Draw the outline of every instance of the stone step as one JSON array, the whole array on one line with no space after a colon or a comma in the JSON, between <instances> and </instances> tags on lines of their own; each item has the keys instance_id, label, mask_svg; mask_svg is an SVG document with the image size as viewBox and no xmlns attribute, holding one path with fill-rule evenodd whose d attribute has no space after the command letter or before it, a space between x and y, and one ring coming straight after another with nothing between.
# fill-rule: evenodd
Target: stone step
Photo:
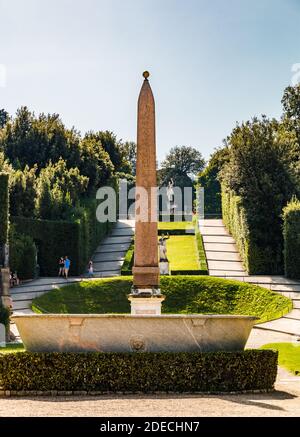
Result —
<instances>
[{"instance_id":1,"label":"stone step","mask_svg":"<svg viewBox=\"0 0 300 437\"><path fill-rule=\"evenodd\" d=\"M121 261L106 261L94 262L94 271L107 271L112 270L112 271L116 270L120 270L121 267L123 263L122 259Z\"/></svg>"},{"instance_id":2,"label":"stone step","mask_svg":"<svg viewBox=\"0 0 300 437\"><path fill-rule=\"evenodd\" d=\"M231 236L223 235L224 236L216 235L202 235L203 241L205 243L227 244L234 244L235 249L236 251L235 241Z\"/></svg>"},{"instance_id":3,"label":"stone step","mask_svg":"<svg viewBox=\"0 0 300 437\"><path fill-rule=\"evenodd\" d=\"M98 272L94 272L94 278L103 278L116 277L120 276L120 272L119 270L117 271L108 271Z\"/></svg>"},{"instance_id":4,"label":"stone step","mask_svg":"<svg viewBox=\"0 0 300 437\"><path fill-rule=\"evenodd\" d=\"M31 300L21 300L23 301L19 301L13 302L13 312L14 310L18 310L29 309L31 306Z\"/></svg>"},{"instance_id":5,"label":"stone step","mask_svg":"<svg viewBox=\"0 0 300 437\"><path fill-rule=\"evenodd\" d=\"M292 311L284 316L284 318L289 318L293 319L300 320L300 309L293 309Z\"/></svg>"},{"instance_id":6,"label":"stone step","mask_svg":"<svg viewBox=\"0 0 300 437\"><path fill-rule=\"evenodd\" d=\"M126 243L130 243L132 240L132 236L109 236L104 239L99 246L100 247L107 245L117 244Z\"/></svg>"},{"instance_id":7,"label":"stone step","mask_svg":"<svg viewBox=\"0 0 300 437\"><path fill-rule=\"evenodd\" d=\"M300 293L294 292L278 291L273 290L271 289L272 291L276 291L275 292L280 294L293 300L293 302L299 300L300 302Z\"/></svg>"},{"instance_id":8,"label":"stone step","mask_svg":"<svg viewBox=\"0 0 300 437\"><path fill-rule=\"evenodd\" d=\"M111 237L127 236L131 236L131 238L134 234L134 230L130 228L123 228L119 229L114 229L111 235Z\"/></svg>"},{"instance_id":9,"label":"stone step","mask_svg":"<svg viewBox=\"0 0 300 437\"><path fill-rule=\"evenodd\" d=\"M208 266L209 270L216 270L223 271L223 275L225 272L229 275L231 275L231 271L239 271L241 275L241 272L245 272L241 262L233 261L209 261L208 259Z\"/></svg>"},{"instance_id":10,"label":"stone step","mask_svg":"<svg viewBox=\"0 0 300 437\"><path fill-rule=\"evenodd\" d=\"M211 276L218 277L222 278L227 279L241 280L241 275L242 273L242 277L246 277L247 275L246 271L242 272L240 270L236 271L232 270L233 271L228 271L213 269L209 269L209 275Z\"/></svg>"},{"instance_id":11,"label":"stone step","mask_svg":"<svg viewBox=\"0 0 300 437\"><path fill-rule=\"evenodd\" d=\"M200 219L199 222L199 226L220 227L224 227L224 225L222 219Z\"/></svg>"},{"instance_id":12,"label":"stone step","mask_svg":"<svg viewBox=\"0 0 300 437\"><path fill-rule=\"evenodd\" d=\"M300 335L300 320L295 320L287 318L281 318L276 320L257 325L256 324L256 328L270 330L289 334L294 335Z\"/></svg>"},{"instance_id":13,"label":"stone step","mask_svg":"<svg viewBox=\"0 0 300 437\"><path fill-rule=\"evenodd\" d=\"M240 257L238 253L230 252L221 252L206 250L206 256L207 260L218 261L236 261L241 262L240 259Z\"/></svg>"},{"instance_id":14,"label":"stone step","mask_svg":"<svg viewBox=\"0 0 300 437\"><path fill-rule=\"evenodd\" d=\"M235 245L231 243L223 244L225 243L204 243L205 251L207 252L211 252L230 253L234 253L239 255L238 253Z\"/></svg>"},{"instance_id":15,"label":"stone step","mask_svg":"<svg viewBox=\"0 0 300 437\"><path fill-rule=\"evenodd\" d=\"M277 291L294 292L299 292L299 296L300 294L300 285L296 285L282 284L272 284L271 287L272 290Z\"/></svg>"},{"instance_id":16,"label":"stone step","mask_svg":"<svg viewBox=\"0 0 300 437\"><path fill-rule=\"evenodd\" d=\"M300 309L300 300L293 300L293 305L294 309Z\"/></svg>"},{"instance_id":17,"label":"stone step","mask_svg":"<svg viewBox=\"0 0 300 437\"><path fill-rule=\"evenodd\" d=\"M123 261L126 253L126 251L122 251L121 253L120 251L118 252L103 253L101 252L94 254L93 258L92 258L94 263L100 262L117 261Z\"/></svg>"},{"instance_id":18,"label":"stone step","mask_svg":"<svg viewBox=\"0 0 300 437\"><path fill-rule=\"evenodd\" d=\"M13 302L15 302L27 300L31 300L44 294L48 292L49 292L49 290L46 290L42 291L38 291L40 292L33 291L35 292L20 293L13 295L11 295Z\"/></svg>"},{"instance_id":19,"label":"stone step","mask_svg":"<svg viewBox=\"0 0 300 437\"><path fill-rule=\"evenodd\" d=\"M229 237L230 236L226 230L222 227L203 226L200 226L199 229L200 229L200 233L204 236L225 236Z\"/></svg>"},{"instance_id":20,"label":"stone step","mask_svg":"<svg viewBox=\"0 0 300 437\"><path fill-rule=\"evenodd\" d=\"M74 281L73 278L69 278L68 280L64 279L63 281L51 283L40 285L29 285L25 287L18 287L10 289L10 293L12 296L17 295L24 293L33 292L48 291L54 289L59 288L63 286L75 283L82 281L82 278L78 278Z\"/></svg>"},{"instance_id":21,"label":"stone step","mask_svg":"<svg viewBox=\"0 0 300 437\"><path fill-rule=\"evenodd\" d=\"M130 245L130 243L123 243L121 244L111 244L113 245L108 244L98 247L98 248L94 253L94 254L105 253L111 253L118 252L122 251L126 253Z\"/></svg>"}]
</instances>

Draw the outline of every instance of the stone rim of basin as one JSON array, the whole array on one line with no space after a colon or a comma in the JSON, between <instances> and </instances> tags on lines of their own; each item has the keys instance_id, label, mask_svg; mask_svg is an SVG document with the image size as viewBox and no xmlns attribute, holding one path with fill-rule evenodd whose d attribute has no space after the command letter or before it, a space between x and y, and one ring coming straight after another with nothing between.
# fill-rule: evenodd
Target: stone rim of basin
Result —
<instances>
[{"instance_id":1,"label":"stone rim of basin","mask_svg":"<svg viewBox=\"0 0 300 437\"><path fill-rule=\"evenodd\" d=\"M162 315L143 314L133 315L129 313L123 314L125 313L117 314L119 313L95 314L65 314L57 313L59 314L51 313L52 314L46 313L48 314L17 314L12 316L12 319L25 318L41 318L45 317L50 318L67 318L71 317L80 318L86 317L91 318L115 318L113 317L121 318L158 318L163 319L172 318L170 319L179 318L196 318L201 319L205 318L224 319L238 319L259 320L259 317L255 316L241 315L232 315L224 314L226 315L216 314L160 314Z\"/></svg>"}]
</instances>

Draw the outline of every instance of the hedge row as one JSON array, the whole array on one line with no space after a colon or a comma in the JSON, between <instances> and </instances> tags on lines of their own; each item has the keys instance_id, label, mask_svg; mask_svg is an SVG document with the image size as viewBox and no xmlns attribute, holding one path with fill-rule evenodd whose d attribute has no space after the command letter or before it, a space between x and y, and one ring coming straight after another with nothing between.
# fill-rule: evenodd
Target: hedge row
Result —
<instances>
[{"instance_id":1,"label":"hedge row","mask_svg":"<svg viewBox=\"0 0 300 437\"><path fill-rule=\"evenodd\" d=\"M1 302L0 303L0 324L2 324L6 326L7 327L9 326L9 322L10 312L8 308L4 308Z\"/></svg>"},{"instance_id":2,"label":"hedge row","mask_svg":"<svg viewBox=\"0 0 300 437\"><path fill-rule=\"evenodd\" d=\"M234 193L222 186L222 201L223 221L230 234L234 237L246 271L251 275L260 274L282 274L282 246L279 244L272 244L268 240L268 236L261 238L259 231L255 225L247 215L247 211L242 201L241 197L234 195Z\"/></svg>"},{"instance_id":3,"label":"hedge row","mask_svg":"<svg viewBox=\"0 0 300 437\"><path fill-rule=\"evenodd\" d=\"M9 178L8 174L2 173L0 175L0 246L4 245L8 239L9 217L9 199L8 184Z\"/></svg>"},{"instance_id":4,"label":"hedge row","mask_svg":"<svg viewBox=\"0 0 300 437\"><path fill-rule=\"evenodd\" d=\"M292 279L300 279L300 200L294 199L284 208L283 212L284 226L283 224L284 247L284 257L285 275Z\"/></svg>"},{"instance_id":5,"label":"hedge row","mask_svg":"<svg viewBox=\"0 0 300 437\"><path fill-rule=\"evenodd\" d=\"M10 265L11 271L16 272L20 279L31 279L35 277L37 273L36 266L37 253L37 249L33 239L29 236L24 234L19 234L15 232L14 225L11 225L9 234L10 254Z\"/></svg>"},{"instance_id":6,"label":"hedge row","mask_svg":"<svg viewBox=\"0 0 300 437\"><path fill-rule=\"evenodd\" d=\"M145 393L161 391L166 392L225 392L251 390L269 390L273 388L277 372L278 353L271 350L247 350L239 352L181 353L35 353L23 352L0 355L0 386L5 390L47 391L52 390L72 391L77 390L107 392L141 392Z\"/></svg>"},{"instance_id":7,"label":"hedge row","mask_svg":"<svg viewBox=\"0 0 300 437\"><path fill-rule=\"evenodd\" d=\"M74 222L41 220L19 217L12 217L11 219L18 233L22 233L31 237L34 241L38 250L38 261L41 276L56 276L58 273L58 259L62 256L68 256L71 261L70 275L80 275L85 271L89 258L92 254L101 240L108 234L112 226L111 222L99 223L96 218L96 203L91 202L86 204L84 209L82 210L80 219Z\"/></svg>"}]
</instances>

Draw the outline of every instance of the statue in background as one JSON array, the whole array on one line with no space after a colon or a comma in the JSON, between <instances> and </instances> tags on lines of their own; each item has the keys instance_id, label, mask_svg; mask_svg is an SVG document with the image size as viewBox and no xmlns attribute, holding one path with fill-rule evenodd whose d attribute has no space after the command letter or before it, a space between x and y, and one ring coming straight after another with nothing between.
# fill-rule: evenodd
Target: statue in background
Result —
<instances>
[{"instance_id":1,"label":"statue in background","mask_svg":"<svg viewBox=\"0 0 300 437\"><path fill-rule=\"evenodd\" d=\"M158 246L159 244L159 261L162 262L168 262L167 254L167 250L166 241L170 238L168 233L166 237L163 233L159 239Z\"/></svg>"}]
</instances>

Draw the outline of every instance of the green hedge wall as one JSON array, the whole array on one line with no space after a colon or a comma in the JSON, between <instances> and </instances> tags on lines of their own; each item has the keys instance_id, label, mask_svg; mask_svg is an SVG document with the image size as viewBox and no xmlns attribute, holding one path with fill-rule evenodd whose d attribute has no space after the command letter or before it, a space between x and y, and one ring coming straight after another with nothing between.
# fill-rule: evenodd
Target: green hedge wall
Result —
<instances>
[{"instance_id":1,"label":"green hedge wall","mask_svg":"<svg viewBox=\"0 0 300 437\"><path fill-rule=\"evenodd\" d=\"M9 199L8 184L9 178L8 174L1 173L0 176L0 246L6 243L8 239L9 217Z\"/></svg>"},{"instance_id":2,"label":"green hedge wall","mask_svg":"<svg viewBox=\"0 0 300 437\"><path fill-rule=\"evenodd\" d=\"M0 304L0 324L2 324L6 326L7 329L9 325L9 322L10 312L8 308L5 308L3 307L1 301Z\"/></svg>"},{"instance_id":3,"label":"green hedge wall","mask_svg":"<svg viewBox=\"0 0 300 437\"><path fill-rule=\"evenodd\" d=\"M11 219L18 233L22 233L30 236L34 241L38 249L38 261L40 268L40 274L43 276L57 276L58 272L58 259L62 256L67 256L71 259L70 275L80 275L86 271L88 261L99 243L109 232L112 226L111 222L100 223L96 219L96 203L87 204L81 212L81 217L77 220L73 222L42 220L19 217L12 217Z\"/></svg>"},{"instance_id":4,"label":"green hedge wall","mask_svg":"<svg viewBox=\"0 0 300 437\"><path fill-rule=\"evenodd\" d=\"M292 279L300 279L300 200L294 199L284 208L283 212L284 226L283 224L284 247L284 257L285 275Z\"/></svg>"},{"instance_id":5,"label":"green hedge wall","mask_svg":"<svg viewBox=\"0 0 300 437\"><path fill-rule=\"evenodd\" d=\"M160 391L167 392L225 392L249 390L269 390L273 388L277 372L278 353L271 350L247 350L239 352L181 353L33 353L23 352L0 355L0 386L5 390L47 391L54 390L73 391L78 390L108 392L139 392L148 393Z\"/></svg>"},{"instance_id":6,"label":"green hedge wall","mask_svg":"<svg viewBox=\"0 0 300 437\"><path fill-rule=\"evenodd\" d=\"M32 237L22 234L18 234L14 231L14 227L12 224L10 231L9 241L10 247L10 267L11 271L16 272L20 279L31 279L35 277L36 273L36 265L37 249Z\"/></svg>"},{"instance_id":7,"label":"green hedge wall","mask_svg":"<svg viewBox=\"0 0 300 437\"><path fill-rule=\"evenodd\" d=\"M233 194L233 192L222 186L222 201L223 221L227 229L235 240L246 271L251 275L258 274L283 274L282 263L282 246L277 242L269 241L268 236L261 238L260 232L252 222L251 218L247 216L247 211L242 202L242 198Z\"/></svg>"}]
</instances>

